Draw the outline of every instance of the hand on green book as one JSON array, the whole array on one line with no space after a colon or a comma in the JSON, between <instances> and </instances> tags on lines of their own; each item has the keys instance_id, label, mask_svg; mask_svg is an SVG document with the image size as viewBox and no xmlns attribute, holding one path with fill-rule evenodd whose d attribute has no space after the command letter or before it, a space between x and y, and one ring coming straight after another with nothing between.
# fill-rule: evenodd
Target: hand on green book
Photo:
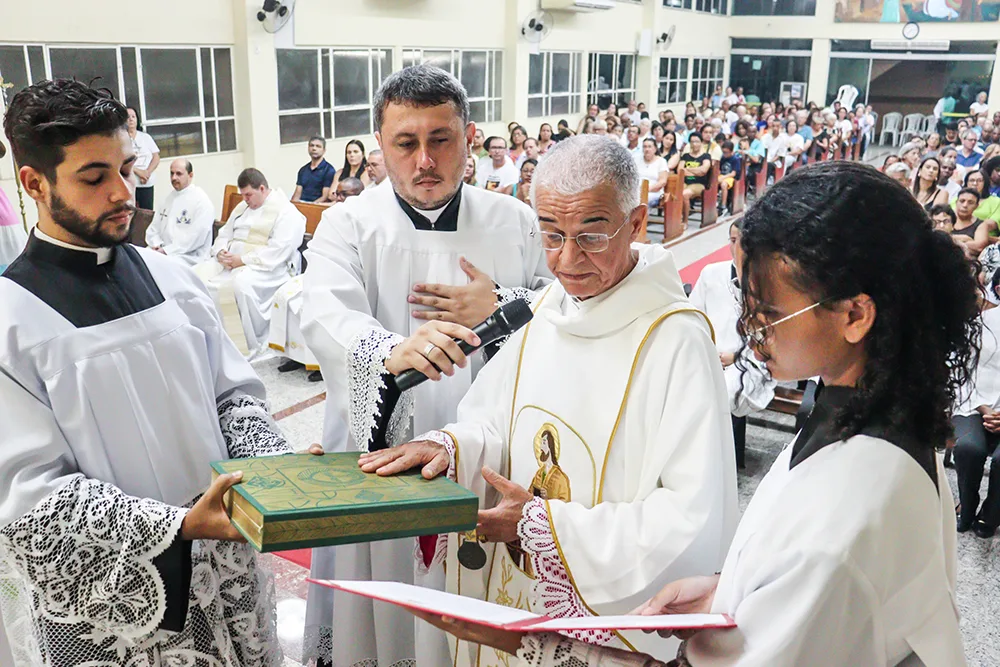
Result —
<instances>
[{"instance_id":1,"label":"hand on green book","mask_svg":"<svg viewBox=\"0 0 1000 667\"><path fill-rule=\"evenodd\" d=\"M208 489L188 512L182 522L180 534L182 540L217 540L245 542L245 539L231 522L230 517L225 507L224 498L227 491L242 480L242 471L219 475Z\"/></svg>"},{"instance_id":2,"label":"hand on green book","mask_svg":"<svg viewBox=\"0 0 1000 667\"><path fill-rule=\"evenodd\" d=\"M422 465L422 476L426 479L432 479L448 471L450 459L445 446L426 440L407 443L396 447L360 454L359 465L364 472L387 476L395 475Z\"/></svg>"}]
</instances>

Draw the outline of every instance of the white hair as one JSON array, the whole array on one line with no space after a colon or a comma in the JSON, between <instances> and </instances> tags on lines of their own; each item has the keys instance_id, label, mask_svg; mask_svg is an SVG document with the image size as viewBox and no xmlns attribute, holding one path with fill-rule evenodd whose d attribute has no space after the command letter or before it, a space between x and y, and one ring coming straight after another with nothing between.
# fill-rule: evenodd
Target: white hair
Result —
<instances>
[{"instance_id":1,"label":"white hair","mask_svg":"<svg viewBox=\"0 0 1000 667\"><path fill-rule=\"evenodd\" d=\"M909 166L902 162L898 162L891 165L886 169L885 174L890 177L897 173L901 172L904 173L906 178L909 178L911 173Z\"/></svg>"},{"instance_id":2,"label":"white hair","mask_svg":"<svg viewBox=\"0 0 1000 667\"><path fill-rule=\"evenodd\" d=\"M911 141L902 145L897 154L901 158L907 153L913 150L919 150L919 145L915 142Z\"/></svg>"},{"instance_id":3,"label":"white hair","mask_svg":"<svg viewBox=\"0 0 1000 667\"><path fill-rule=\"evenodd\" d=\"M607 130L608 126L607 122L603 119L598 119L592 124L592 129L596 130L599 129L603 129Z\"/></svg>"},{"instance_id":4,"label":"white hair","mask_svg":"<svg viewBox=\"0 0 1000 667\"><path fill-rule=\"evenodd\" d=\"M615 202L622 213L628 215L639 203L639 176L637 167L631 153L615 139L597 135L578 135L559 142L547 151L545 159L539 163L532 180L531 203L535 206L537 192L542 189L550 189L560 194L570 196L591 190L604 184L610 185L615 194Z\"/></svg>"}]
</instances>

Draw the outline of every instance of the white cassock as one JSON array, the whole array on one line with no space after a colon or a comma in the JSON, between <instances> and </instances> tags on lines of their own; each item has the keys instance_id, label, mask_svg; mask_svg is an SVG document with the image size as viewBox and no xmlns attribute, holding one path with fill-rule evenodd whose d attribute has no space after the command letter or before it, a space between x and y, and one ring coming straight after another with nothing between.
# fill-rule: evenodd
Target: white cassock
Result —
<instances>
[{"instance_id":1,"label":"white cassock","mask_svg":"<svg viewBox=\"0 0 1000 667\"><path fill-rule=\"evenodd\" d=\"M84 251L63 249L39 238L37 229L22 257L24 263L37 251L47 257L30 272L20 262L0 280L0 401L5 415L0 424L0 606L17 666L52 665L255 665L278 667L283 663L274 630L273 580L259 569L249 546L232 542L180 540L179 532L186 510L211 483L210 461L290 451L268 414L263 384L226 335L204 284L188 269L155 252L123 245L112 248L107 270ZM189 605L177 633L160 629L172 591ZM110 289L112 297L103 301L127 311L114 316L86 296ZM75 316L98 317L95 322L76 323ZM132 308L143 295L150 307ZM58 274L53 265L72 269Z\"/></svg>"},{"instance_id":2,"label":"white cassock","mask_svg":"<svg viewBox=\"0 0 1000 667\"><path fill-rule=\"evenodd\" d=\"M460 564L458 549L471 535L451 536L446 564L449 591L555 617L625 614L646 601L672 580L693 575L711 575L720 569L738 520L735 457L723 375L707 318L688 303L671 254L659 246L633 246L640 258L632 273L610 291L582 302L570 297L557 282L543 293L532 322L514 336L478 377L458 409L458 421L439 431L451 441L458 482L479 494L482 508L493 507L500 499L479 473L487 465L537 496L526 507L517 531L526 558L506 545L486 545L487 565L475 571ZM678 642L639 632L581 634L586 641L661 653ZM500 667L508 661L497 651L459 642L457 665ZM544 455L555 449L557 466Z\"/></svg>"},{"instance_id":3,"label":"white cassock","mask_svg":"<svg viewBox=\"0 0 1000 667\"><path fill-rule=\"evenodd\" d=\"M707 315L714 328L716 344L719 353L736 354L742 350L740 362L729 365L724 371L729 399L730 411L735 417L742 417L766 409L774 398L776 382L772 378L764 365L757 361L749 347L745 348L737 327L741 309L741 294L733 262L728 261L710 264L704 267L690 295L691 303Z\"/></svg>"},{"instance_id":4,"label":"white cassock","mask_svg":"<svg viewBox=\"0 0 1000 667\"><path fill-rule=\"evenodd\" d=\"M168 194L163 205L147 229L145 239L148 247L161 247L167 256L175 258L190 266L209 259L212 245L212 234L215 217L215 211L210 199L203 189L196 185L191 184L181 191L173 190Z\"/></svg>"},{"instance_id":5,"label":"white cassock","mask_svg":"<svg viewBox=\"0 0 1000 667\"><path fill-rule=\"evenodd\" d=\"M905 450L878 437L856 436L824 448L789 470L792 444L778 457L757 489L741 521L720 578L712 610L732 615L739 629L727 632L706 631L688 642L688 658L695 667L759 665L786 667L838 665L960 667L966 664L954 598L956 575L956 517L944 467L937 461L938 489L923 468Z\"/></svg>"},{"instance_id":6,"label":"white cassock","mask_svg":"<svg viewBox=\"0 0 1000 667\"><path fill-rule=\"evenodd\" d=\"M287 281L275 294L268 340L269 347L289 359L303 364L308 371L320 370L318 362L307 346L301 330L301 315L303 300L303 276L299 275Z\"/></svg>"},{"instance_id":7,"label":"white cassock","mask_svg":"<svg viewBox=\"0 0 1000 667\"><path fill-rule=\"evenodd\" d=\"M220 311L226 331L243 354L252 358L266 346L275 292L291 277L298 273L300 262L299 249L305 232L306 219L279 189L270 192L263 205L253 210L243 201L234 209L211 249L211 259L196 266L195 271L205 282ZM222 267L216 256L224 250L240 256L245 265L233 270Z\"/></svg>"},{"instance_id":8,"label":"white cassock","mask_svg":"<svg viewBox=\"0 0 1000 667\"><path fill-rule=\"evenodd\" d=\"M305 255L308 261L304 285L303 328L307 343L320 362L328 390L324 443L326 451L367 450L373 428L381 418L380 391L385 387L384 364L393 347L425 323L411 316L412 306L406 302L415 283L468 284L458 260L463 256L504 288L498 296L501 301L528 293L550 281L538 235L535 214L515 198L463 185L459 199L433 214L434 226L419 230L400 204L391 185L382 184L327 210ZM315 586L310 588L306 648L328 655L332 620L334 665L338 667L412 665L413 659L422 667L436 667L451 662L445 636L398 608L349 595L324 596ZM313 551L313 577L327 575L335 569L337 578L392 580L444 588L444 576L440 563L415 574L414 540L397 540ZM439 382L427 382L403 394L389 420L386 443L394 445L454 420L458 404L485 362L478 353L467 367ZM443 231L447 220L453 220L457 203L455 231Z\"/></svg>"}]
</instances>

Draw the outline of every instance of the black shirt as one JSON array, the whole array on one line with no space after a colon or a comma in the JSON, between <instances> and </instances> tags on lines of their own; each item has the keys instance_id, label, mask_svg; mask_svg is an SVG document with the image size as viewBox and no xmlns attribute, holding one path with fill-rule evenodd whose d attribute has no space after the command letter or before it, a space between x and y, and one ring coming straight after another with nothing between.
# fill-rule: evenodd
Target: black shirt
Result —
<instances>
[{"instance_id":1,"label":"black shirt","mask_svg":"<svg viewBox=\"0 0 1000 667\"><path fill-rule=\"evenodd\" d=\"M337 170L323 158L316 168L312 168L311 162L304 165L298 170L296 185L302 187L300 198L302 202L314 202L320 199L323 189L331 186Z\"/></svg>"},{"instance_id":2,"label":"black shirt","mask_svg":"<svg viewBox=\"0 0 1000 667\"><path fill-rule=\"evenodd\" d=\"M686 152L681 157L681 165L686 169L685 184L700 184L707 187L710 175L708 171L702 176L691 175L691 171L702 166L706 163L711 164L711 155L706 151L696 157Z\"/></svg>"}]
</instances>

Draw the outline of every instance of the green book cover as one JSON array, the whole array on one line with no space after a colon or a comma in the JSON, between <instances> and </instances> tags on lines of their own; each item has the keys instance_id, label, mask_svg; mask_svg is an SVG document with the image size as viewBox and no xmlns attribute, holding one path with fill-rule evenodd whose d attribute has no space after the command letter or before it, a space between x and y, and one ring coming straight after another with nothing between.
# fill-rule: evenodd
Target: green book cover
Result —
<instances>
[{"instance_id":1,"label":"green book cover","mask_svg":"<svg viewBox=\"0 0 1000 667\"><path fill-rule=\"evenodd\" d=\"M363 472L358 465L359 453L296 454L212 462L213 478L220 474L242 470L244 479L227 494L226 501L233 523L258 551L265 552L467 531L476 527L478 512L478 496L442 476L428 481L420 475L419 469L391 477L381 477Z\"/></svg>"}]
</instances>

